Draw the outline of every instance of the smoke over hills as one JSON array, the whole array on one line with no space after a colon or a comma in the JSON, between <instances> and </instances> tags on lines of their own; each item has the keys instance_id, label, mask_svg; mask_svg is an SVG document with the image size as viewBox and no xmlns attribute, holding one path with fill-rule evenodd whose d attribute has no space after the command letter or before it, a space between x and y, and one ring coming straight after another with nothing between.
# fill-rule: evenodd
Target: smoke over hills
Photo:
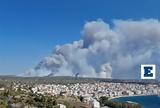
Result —
<instances>
[{"instance_id":1,"label":"smoke over hills","mask_svg":"<svg viewBox=\"0 0 160 108\"><path fill-rule=\"evenodd\" d=\"M42 59L40 63L33 69L27 71L24 75L33 76L73 76L77 73L79 73L79 76L86 77L112 78L140 78L140 65L146 63L160 65L160 22L155 19L147 19L145 20L136 21L130 20L114 20L112 27L107 23L102 20L87 22L84 26L82 32L82 36L81 40L66 44L62 45L63 46L58 45L54 48L53 53L49 56Z\"/></svg>"}]
</instances>

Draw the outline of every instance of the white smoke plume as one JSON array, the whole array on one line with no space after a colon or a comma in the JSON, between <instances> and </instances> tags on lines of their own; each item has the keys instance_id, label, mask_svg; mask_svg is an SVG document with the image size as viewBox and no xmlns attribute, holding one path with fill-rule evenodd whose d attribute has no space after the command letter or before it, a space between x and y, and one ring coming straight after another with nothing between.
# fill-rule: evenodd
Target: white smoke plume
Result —
<instances>
[{"instance_id":1,"label":"white smoke plume","mask_svg":"<svg viewBox=\"0 0 160 108\"><path fill-rule=\"evenodd\" d=\"M108 24L101 20L94 21L88 22L84 25L82 32L82 36L81 40L73 42L74 43L65 44L61 46L57 45L54 49L53 53L49 57L45 57L35 68L26 72L26 74L33 76L48 76L46 75L55 76L73 76L77 73L83 77L88 77L111 78L140 78L140 65L146 63L160 65L160 22L155 19L146 19L137 21L129 20L114 20L112 27Z\"/></svg>"}]
</instances>

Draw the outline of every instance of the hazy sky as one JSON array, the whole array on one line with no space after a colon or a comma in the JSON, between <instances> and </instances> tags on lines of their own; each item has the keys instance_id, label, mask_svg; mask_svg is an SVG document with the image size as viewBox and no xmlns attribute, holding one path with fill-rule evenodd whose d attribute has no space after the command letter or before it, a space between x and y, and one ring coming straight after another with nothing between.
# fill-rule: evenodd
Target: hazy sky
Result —
<instances>
[{"instance_id":1,"label":"hazy sky","mask_svg":"<svg viewBox=\"0 0 160 108\"><path fill-rule=\"evenodd\" d=\"M71 42L75 40L79 40L83 26L86 21L91 21L100 18L107 22L107 23L111 23L113 19L130 19L137 20L145 18L145 19L152 18L158 19L160 16L160 6L159 8L160 0L78 0L32 0L1 0L0 3L0 74L19 74L30 68L34 67L44 56L49 55L53 48L57 44L62 44Z\"/></svg>"}]
</instances>

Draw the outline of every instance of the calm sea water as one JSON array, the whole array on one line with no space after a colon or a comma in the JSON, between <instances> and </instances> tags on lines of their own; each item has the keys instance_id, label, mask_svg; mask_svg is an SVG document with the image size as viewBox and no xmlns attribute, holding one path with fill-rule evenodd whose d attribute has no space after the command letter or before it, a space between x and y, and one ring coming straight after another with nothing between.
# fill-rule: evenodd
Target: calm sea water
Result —
<instances>
[{"instance_id":1,"label":"calm sea water","mask_svg":"<svg viewBox=\"0 0 160 108\"><path fill-rule=\"evenodd\" d=\"M138 103L142 105L143 107L144 108L160 108L160 96L134 96L132 97L122 97L114 99L112 100L114 101L123 102L130 101Z\"/></svg>"}]
</instances>

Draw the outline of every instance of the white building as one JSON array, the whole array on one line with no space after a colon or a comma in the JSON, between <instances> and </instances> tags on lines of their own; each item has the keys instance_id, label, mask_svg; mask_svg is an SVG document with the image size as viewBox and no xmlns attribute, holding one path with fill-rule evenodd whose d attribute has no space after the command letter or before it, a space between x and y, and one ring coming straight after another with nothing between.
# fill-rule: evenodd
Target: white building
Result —
<instances>
[{"instance_id":1,"label":"white building","mask_svg":"<svg viewBox=\"0 0 160 108\"><path fill-rule=\"evenodd\" d=\"M59 106L59 108L66 108L66 106L62 104L58 104Z\"/></svg>"},{"instance_id":2,"label":"white building","mask_svg":"<svg viewBox=\"0 0 160 108\"><path fill-rule=\"evenodd\" d=\"M93 103L91 104L93 104L93 108L100 108L100 103L95 99L93 99Z\"/></svg>"}]
</instances>

